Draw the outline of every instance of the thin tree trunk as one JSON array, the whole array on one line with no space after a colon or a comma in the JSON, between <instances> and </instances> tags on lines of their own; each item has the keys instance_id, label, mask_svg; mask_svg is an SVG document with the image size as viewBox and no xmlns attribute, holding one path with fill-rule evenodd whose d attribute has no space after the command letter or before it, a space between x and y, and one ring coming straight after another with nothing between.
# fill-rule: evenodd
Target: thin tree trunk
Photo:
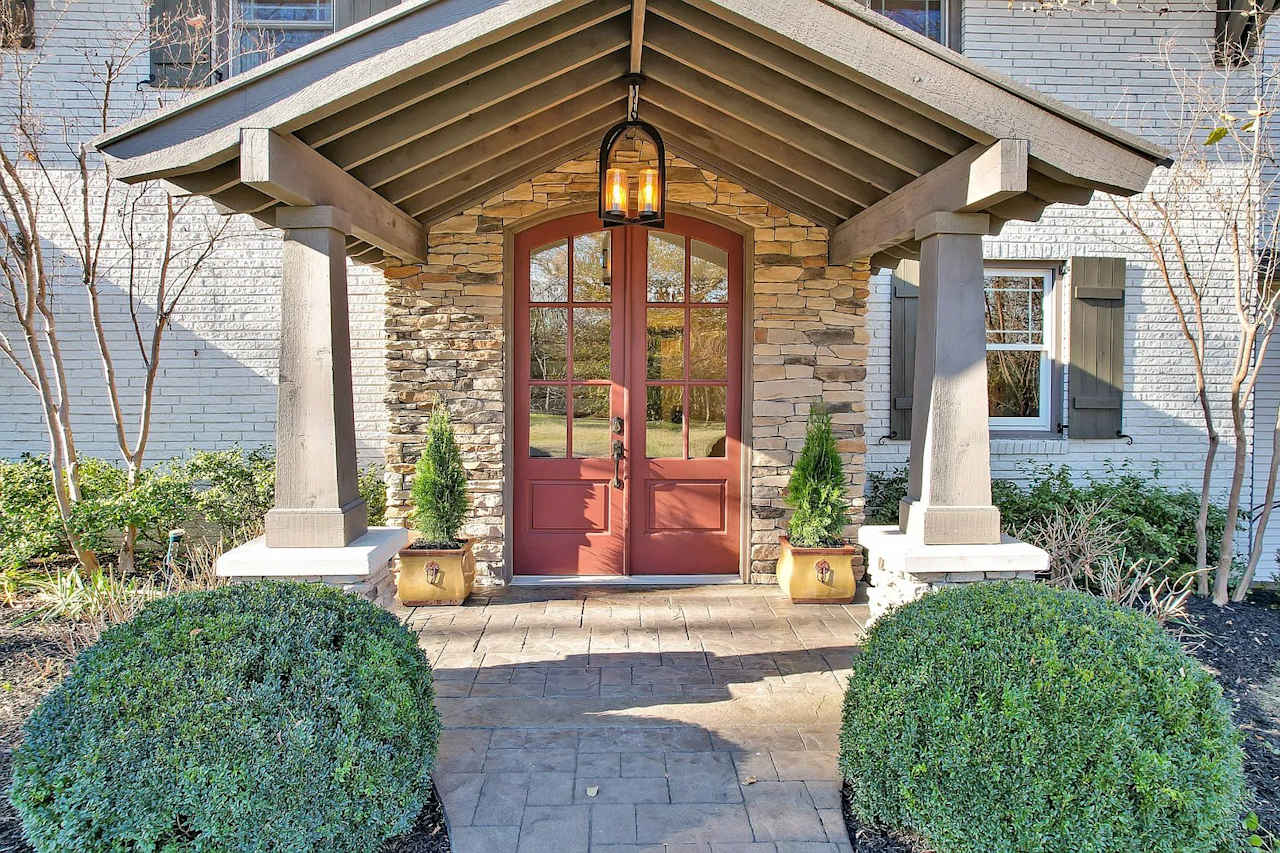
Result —
<instances>
[{"instance_id":1,"label":"thin tree trunk","mask_svg":"<svg viewBox=\"0 0 1280 853\"><path fill-rule=\"evenodd\" d=\"M1265 547L1265 535L1274 505L1277 486L1277 475L1280 468L1280 411L1278 411L1276 421L1273 427L1272 451L1264 500L1255 530L1255 539L1245 571L1232 596L1232 600L1238 603L1244 601L1249 592L1256 569Z\"/></svg>"},{"instance_id":2,"label":"thin tree trunk","mask_svg":"<svg viewBox=\"0 0 1280 853\"><path fill-rule=\"evenodd\" d=\"M1233 432L1236 442L1231 483L1213 593L1213 602L1220 606L1229 602L1229 573L1233 563L1235 529L1238 522L1241 491L1248 458L1248 446L1243 414L1238 399L1238 394L1233 394L1232 411Z\"/></svg>"}]
</instances>

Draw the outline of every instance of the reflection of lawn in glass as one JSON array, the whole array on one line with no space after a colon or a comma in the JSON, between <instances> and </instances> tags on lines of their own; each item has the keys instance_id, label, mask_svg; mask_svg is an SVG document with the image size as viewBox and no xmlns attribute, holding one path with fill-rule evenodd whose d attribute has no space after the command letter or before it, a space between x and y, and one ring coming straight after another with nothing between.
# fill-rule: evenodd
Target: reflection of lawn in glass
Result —
<instances>
[{"instance_id":1,"label":"reflection of lawn in glass","mask_svg":"<svg viewBox=\"0 0 1280 853\"><path fill-rule=\"evenodd\" d=\"M557 457L564 456L565 422L563 416L539 413L530 413L530 435L531 455L541 455L533 452L539 449ZM608 456L611 438L608 419L575 419L575 439L576 455L581 456L586 453L602 459ZM668 422L647 424L647 455L651 458L679 458L683 457L681 425ZM704 455L725 433L723 425L711 424L704 426L690 426L690 444L695 456Z\"/></svg>"}]
</instances>

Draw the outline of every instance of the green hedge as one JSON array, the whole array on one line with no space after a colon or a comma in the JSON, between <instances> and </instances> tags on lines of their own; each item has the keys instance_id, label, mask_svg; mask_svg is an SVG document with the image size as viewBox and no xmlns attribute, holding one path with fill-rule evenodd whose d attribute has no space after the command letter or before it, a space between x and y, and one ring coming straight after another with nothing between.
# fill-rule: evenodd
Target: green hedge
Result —
<instances>
[{"instance_id":1,"label":"green hedge","mask_svg":"<svg viewBox=\"0 0 1280 853\"><path fill-rule=\"evenodd\" d=\"M876 623L850 677L840 738L840 765L855 815L864 822L889 826L921 836L937 853L1026 853L1030 851L1089 851L1093 853L1212 853L1224 846L1237 824L1243 800L1242 751L1219 685L1150 618L1091 596L1024 582L950 587L911 604Z\"/></svg>"},{"instance_id":2,"label":"green hedge","mask_svg":"<svg viewBox=\"0 0 1280 853\"><path fill-rule=\"evenodd\" d=\"M259 528L274 498L275 457L271 449L201 451L188 458L144 468L135 489L127 489L125 470L110 462L89 457L81 458L80 475L83 497L77 506L71 522L88 547L105 555L114 552L126 523L139 527L139 550L145 555L159 556L167 544L168 532L175 528L193 528L212 537L240 538ZM43 457L25 456L15 461L0 460L0 570L22 568L34 561L67 555L69 548L57 508L47 462ZM359 488L368 505L371 524L381 524L385 516L386 493L381 470L373 466L360 474Z\"/></svg>"},{"instance_id":3,"label":"green hedge","mask_svg":"<svg viewBox=\"0 0 1280 853\"><path fill-rule=\"evenodd\" d=\"M266 581L174 596L151 604L134 621L113 627L79 657L67 679L44 699L27 723L23 746L14 754L12 798L34 848L45 853L240 851L365 853L410 827L428 795L440 724L434 705L431 670L414 637L388 613L361 599L318 585Z\"/></svg>"},{"instance_id":4,"label":"green hedge","mask_svg":"<svg viewBox=\"0 0 1280 853\"><path fill-rule=\"evenodd\" d=\"M1144 560L1156 567L1173 560L1171 571L1177 576L1196 567L1195 525L1199 511L1199 492L1167 486L1159 480L1158 471L1147 478L1123 467L1111 477L1076 480L1066 466L1038 468L1025 485L1005 480L993 481L993 501L1001 511L1002 526L1007 533L1016 534L1033 521L1047 519L1056 511L1091 504L1104 505L1099 518L1119 525L1124 534L1126 558L1131 561ZM898 471L887 474L869 474L866 496L866 517L869 524L897 524L898 501L906 495L906 471ZM1208 528L1209 564L1215 563L1225 520L1224 509L1211 505Z\"/></svg>"}]
</instances>

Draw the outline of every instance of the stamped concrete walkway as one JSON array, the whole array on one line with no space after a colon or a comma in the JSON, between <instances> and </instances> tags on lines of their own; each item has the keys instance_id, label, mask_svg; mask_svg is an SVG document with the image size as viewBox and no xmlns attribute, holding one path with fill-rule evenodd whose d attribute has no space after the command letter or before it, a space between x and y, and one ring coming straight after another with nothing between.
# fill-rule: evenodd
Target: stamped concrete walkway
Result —
<instances>
[{"instance_id":1,"label":"stamped concrete walkway","mask_svg":"<svg viewBox=\"0 0 1280 853\"><path fill-rule=\"evenodd\" d=\"M445 724L435 776L456 853L547 853L668 851L684 853L832 853L851 850L841 815L836 770L836 742L843 683L867 613L864 606L792 606L774 587L716 586L684 589L583 588L517 588L478 594L462 608L415 608L402 614L435 665L438 702Z\"/></svg>"}]
</instances>

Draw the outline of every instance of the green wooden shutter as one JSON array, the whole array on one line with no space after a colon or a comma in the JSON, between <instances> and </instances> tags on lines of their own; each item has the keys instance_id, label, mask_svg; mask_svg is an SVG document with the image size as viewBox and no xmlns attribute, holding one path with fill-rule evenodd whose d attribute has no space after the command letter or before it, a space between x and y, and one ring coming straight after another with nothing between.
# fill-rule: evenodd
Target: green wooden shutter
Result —
<instances>
[{"instance_id":1,"label":"green wooden shutter","mask_svg":"<svg viewBox=\"0 0 1280 853\"><path fill-rule=\"evenodd\" d=\"M339 30L399 4L400 0L335 0L334 9L335 30Z\"/></svg>"},{"instance_id":2,"label":"green wooden shutter","mask_svg":"<svg viewBox=\"0 0 1280 853\"><path fill-rule=\"evenodd\" d=\"M34 0L3 0L3 18L0 22L0 42L6 47L34 48L35 22Z\"/></svg>"},{"instance_id":3,"label":"green wooden shutter","mask_svg":"<svg viewBox=\"0 0 1280 853\"><path fill-rule=\"evenodd\" d=\"M891 276L890 344L891 348L890 375L890 439L907 440L911 435L912 403L916 346L916 332L919 295L919 261L903 259Z\"/></svg>"},{"instance_id":4,"label":"green wooden shutter","mask_svg":"<svg viewBox=\"0 0 1280 853\"><path fill-rule=\"evenodd\" d=\"M152 42L150 56L151 85L166 88L186 88L208 85L212 82L212 37L214 25L213 0L151 0L150 17Z\"/></svg>"},{"instance_id":5,"label":"green wooden shutter","mask_svg":"<svg viewBox=\"0 0 1280 853\"><path fill-rule=\"evenodd\" d=\"M1071 438L1112 439L1122 434L1124 372L1124 339L1125 321L1124 300L1126 265L1124 257L1073 257L1070 262L1071 292L1069 397L1068 430Z\"/></svg>"}]
</instances>

